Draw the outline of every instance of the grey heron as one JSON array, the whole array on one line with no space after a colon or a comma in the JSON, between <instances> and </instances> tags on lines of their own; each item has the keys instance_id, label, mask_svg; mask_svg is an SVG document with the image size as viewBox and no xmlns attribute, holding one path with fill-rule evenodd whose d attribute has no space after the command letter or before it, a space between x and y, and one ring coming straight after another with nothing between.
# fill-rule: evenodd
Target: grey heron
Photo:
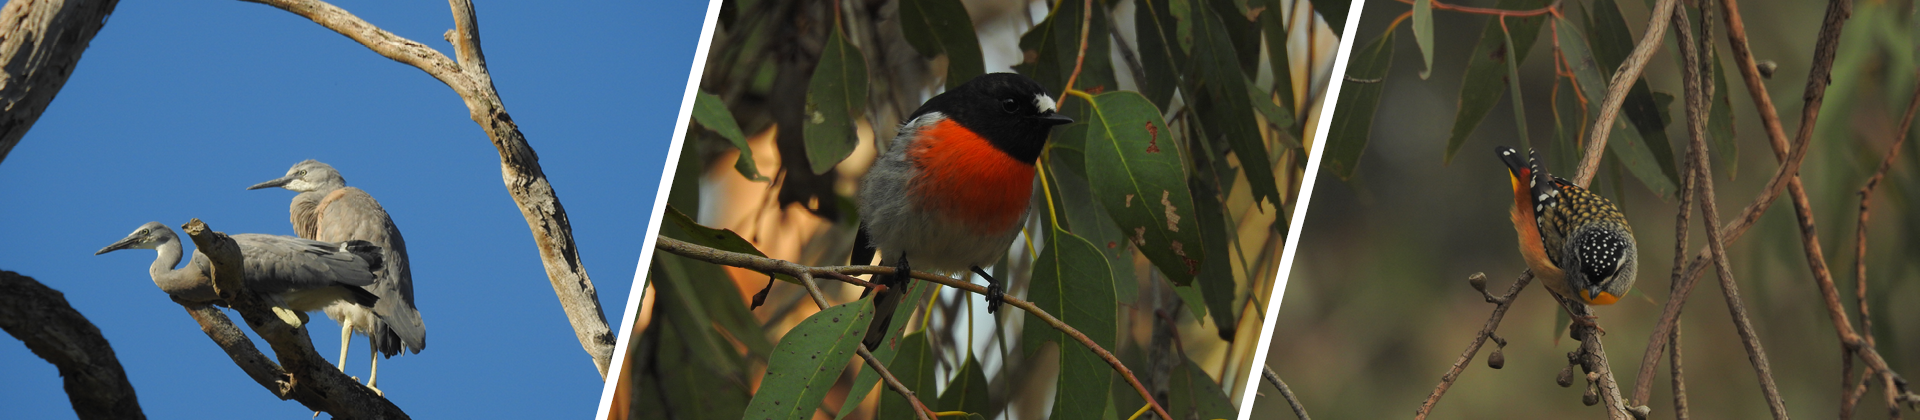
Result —
<instances>
[{"instance_id":1,"label":"grey heron","mask_svg":"<svg viewBox=\"0 0 1920 420\"><path fill-rule=\"evenodd\" d=\"M374 244L364 241L333 243L283 236L259 234L237 234L230 236L239 246L244 257L244 280L247 290L262 293L271 298L278 314L297 327L300 323L299 314L338 304L375 306L380 298L363 287L376 283L375 268L381 265L381 253ZM172 229L159 222L148 222L124 238L97 251L96 255L123 249L154 249L159 254L148 270L158 288L182 301L201 303L216 303L221 300L212 287L211 263L205 255L196 250L186 266L178 268L185 252L180 239Z\"/></svg>"},{"instance_id":2,"label":"grey heron","mask_svg":"<svg viewBox=\"0 0 1920 420\"><path fill-rule=\"evenodd\" d=\"M373 352L368 386L376 389L378 362L381 355L392 357L404 348L416 354L425 348L425 330L423 321L416 307L404 239L389 215L376 200L363 190L345 185L344 179L332 166L313 160L306 160L293 165L283 177L250 186L249 190L278 187L297 192L290 206L290 221L301 238L325 241L363 240L382 248L384 265L378 269L378 280L366 288L381 299L371 308L343 303L324 308L327 315L342 324L339 366L343 369L352 332L368 337Z\"/></svg>"}]
</instances>

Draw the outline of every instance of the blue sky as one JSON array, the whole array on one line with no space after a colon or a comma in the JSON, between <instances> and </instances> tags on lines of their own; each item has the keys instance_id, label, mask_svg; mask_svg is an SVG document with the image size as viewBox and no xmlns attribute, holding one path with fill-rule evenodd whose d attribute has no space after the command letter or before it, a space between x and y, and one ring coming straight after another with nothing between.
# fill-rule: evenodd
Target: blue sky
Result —
<instances>
[{"instance_id":1,"label":"blue sky","mask_svg":"<svg viewBox=\"0 0 1920 420\"><path fill-rule=\"evenodd\" d=\"M195 216L228 233L292 234L286 208L294 193L280 189L248 191L244 187L281 176L291 164L310 157L336 166L349 182L378 198L407 236L418 303L429 331L426 351L383 361L380 385L390 399L417 418L581 418L593 415L603 383L573 333L545 276L526 223L502 186L497 152L450 89L417 69L385 59L352 41L286 11L239 1L147 2L122 2L56 100L0 168L0 268L26 274L58 290L102 331L115 349L149 418L180 418L244 412L246 417L305 418L310 412L295 402L278 400L245 376L145 274L156 253L142 249L91 255L149 220L177 227ZM604 311L618 329L695 48L707 2L479 2L482 39L496 87L532 146L569 215L585 266L595 282ZM14 340L0 340L0 405L8 418L73 418L57 372ZM452 54L440 35L453 24L445 2L342 1L334 3L385 29ZM310 331L316 347L331 360L338 347L338 325L316 313ZM362 338L354 342L348 373L364 377L368 355Z\"/></svg>"}]
</instances>

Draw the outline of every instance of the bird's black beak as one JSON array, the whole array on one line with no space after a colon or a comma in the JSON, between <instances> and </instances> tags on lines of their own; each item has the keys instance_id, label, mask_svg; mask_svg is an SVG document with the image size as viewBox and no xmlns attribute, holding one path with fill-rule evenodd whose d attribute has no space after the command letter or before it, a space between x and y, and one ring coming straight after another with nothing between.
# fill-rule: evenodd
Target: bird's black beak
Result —
<instances>
[{"instance_id":1,"label":"bird's black beak","mask_svg":"<svg viewBox=\"0 0 1920 420\"><path fill-rule=\"evenodd\" d=\"M292 174L287 176L264 182L253 185L247 188L247 190L254 190L266 188L280 187L298 178Z\"/></svg>"},{"instance_id":2,"label":"bird's black beak","mask_svg":"<svg viewBox=\"0 0 1920 420\"><path fill-rule=\"evenodd\" d=\"M128 237L124 238L97 251L94 255L98 255L130 247L139 241L138 235L129 235Z\"/></svg>"},{"instance_id":3,"label":"bird's black beak","mask_svg":"<svg viewBox=\"0 0 1920 420\"><path fill-rule=\"evenodd\" d=\"M1054 112L1045 115L1034 117L1050 125L1061 125L1073 123L1073 119L1060 113Z\"/></svg>"}]
</instances>

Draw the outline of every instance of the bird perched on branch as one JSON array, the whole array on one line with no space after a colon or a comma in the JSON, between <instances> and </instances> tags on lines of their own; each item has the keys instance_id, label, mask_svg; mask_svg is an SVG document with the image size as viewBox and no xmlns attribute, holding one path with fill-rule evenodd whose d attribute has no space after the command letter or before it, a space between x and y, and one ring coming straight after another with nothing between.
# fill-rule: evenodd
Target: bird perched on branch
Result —
<instances>
[{"instance_id":1,"label":"bird perched on branch","mask_svg":"<svg viewBox=\"0 0 1920 420\"><path fill-rule=\"evenodd\" d=\"M1518 234L1520 252L1535 276L1554 293L1592 305L1611 305L1630 290L1635 281L1637 262L1636 242L1625 217L1610 201L1564 179L1549 176L1540 166L1536 155L1530 150L1524 157L1513 148L1502 146L1495 149L1500 160L1508 167L1515 202L1509 214Z\"/></svg>"},{"instance_id":2,"label":"bird perched on branch","mask_svg":"<svg viewBox=\"0 0 1920 420\"><path fill-rule=\"evenodd\" d=\"M231 234L244 256L244 280L246 290L266 295L275 307L274 311L297 328L304 322L300 314L339 304L373 306L380 298L363 287L376 283L374 270L382 264L380 247L365 241L326 242L266 234ZM156 285L178 301L200 303L220 303L221 299L213 290L211 261L197 249L185 267L176 268L183 258L184 248L175 232L161 222L148 222L122 239L97 251L97 255L124 249L155 249L159 254L148 271Z\"/></svg>"},{"instance_id":3,"label":"bird perched on branch","mask_svg":"<svg viewBox=\"0 0 1920 420\"><path fill-rule=\"evenodd\" d=\"M1046 143L1051 128L1073 120L1056 112L1055 102L1038 82L1014 73L985 74L928 100L909 117L891 144L862 179L859 194L862 225L852 260L855 265L870 261L877 247L882 253L882 264L895 267L902 274L876 276L876 283L889 287L875 299L877 314L862 343L871 350L885 340L891 316L905 294L910 260L921 267L944 271L971 270L988 280L988 310L997 311L1003 292L1000 283L980 268L998 261L1006 253L1026 220L1036 170L1035 164Z\"/></svg>"},{"instance_id":4,"label":"bird perched on branch","mask_svg":"<svg viewBox=\"0 0 1920 420\"><path fill-rule=\"evenodd\" d=\"M393 357L404 348L416 354L425 347L424 323L416 307L404 238L388 214L366 191L345 185L343 177L331 166L314 160L305 160L291 167L283 177L250 186L249 190L277 187L298 192L290 206L290 220L299 237L323 241L366 241L382 247L384 264L377 269L378 280L366 288L380 297L379 304L367 306L346 304L336 304L325 309L328 316L341 324L341 348L338 366L343 370L352 332L366 336L373 351L371 372L367 385L376 389L379 356Z\"/></svg>"}]
</instances>

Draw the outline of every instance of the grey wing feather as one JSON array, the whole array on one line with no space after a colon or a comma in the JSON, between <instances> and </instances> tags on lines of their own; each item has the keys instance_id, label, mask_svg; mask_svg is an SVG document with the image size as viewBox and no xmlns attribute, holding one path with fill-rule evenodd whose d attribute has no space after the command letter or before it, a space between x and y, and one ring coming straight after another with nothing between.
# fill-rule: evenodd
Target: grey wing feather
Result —
<instances>
[{"instance_id":1,"label":"grey wing feather","mask_svg":"<svg viewBox=\"0 0 1920 420\"><path fill-rule=\"evenodd\" d=\"M368 334L376 349L390 355L398 352L401 345L416 353L425 347L424 323L415 305L410 271L404 238L383 207L365 191L350 186L331 193L317 210L315 238L324 241L365 240L381 247L383 264L378 273L380 280L365 288L380 297L373 308L383 325L376 325L369 329L376 333Z\"/></svg>"},{"instance_id":2,"label":"grey wing feather","mask_svg":"<svg viewBox=\"0 0 1920 420\"><path fill-rule=\"evenodd\" d=\"M272 293L300 290L308 290L340 285L365 286L373 284L375 277L365 261L350 253L342 251L338 244L283 236L259 234L238 234L231 236L240 246L245 257L246 280L250 289Z\"/></svg>"}]
</instances>

